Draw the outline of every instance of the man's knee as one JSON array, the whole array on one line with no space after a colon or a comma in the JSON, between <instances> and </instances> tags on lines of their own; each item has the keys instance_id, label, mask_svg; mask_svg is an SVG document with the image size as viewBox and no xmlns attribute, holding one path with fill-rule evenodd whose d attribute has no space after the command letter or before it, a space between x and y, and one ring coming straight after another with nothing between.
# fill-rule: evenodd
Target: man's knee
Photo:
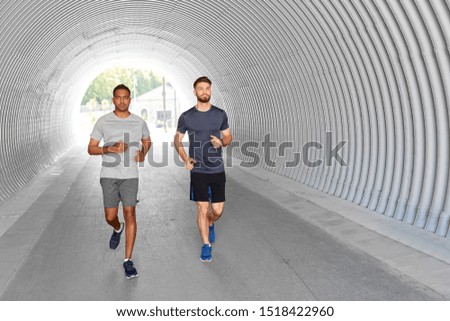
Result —
<instances>
[{"instance_id":1,"label":"man's knee","mask_svg":"<svg viewBox=\"0 0 450 321\"><path fill-rule=\"evenodd\" d=\"M212 206L212 214L217 218L219 218L223 213L224 208L224 204L222 203L213 203Z\"/></svg>"},{"instance_id":2,"label":"man's knee","mask_svg":"<svg viewBox=\"0 0 450 321\"><path fill-rule=\"evenodd\" d=\"M209 211L209 202L197 202L198 209L198 213L201 215L207 215Z\"/></svg>"},{"instance_id":3,"label":"man's knee","mask_svg":"<svg viewBox=\"0 0 450 321\"><path fill-rule=\"evenodd\" d=\"M105 218L108 223L112 223L117 219L118 215L118 209L116 208L105 208Z\"/></svg>"},{"instance_id":4,"label":"man's knee","mask_svg":"<svg viewBox=\"0 0 450 321\"><path fill-rule=\"evenodd\" d=\"M105 218L107 222L107 223L111 224L115 222L116 221L116 217L108 216L105 217Z\"/></svg>"},{"instance_id":5,"label":"man's knee","mask_svg":"<svg viewBox=\"0 0 450 321\"><path fill-rule=\"evenodd\" d=\"M137 219L136 218L136 216L135 207L124 207L123 210L124 217L126 221L133 220Z\"/></svg>"}]
</instances>

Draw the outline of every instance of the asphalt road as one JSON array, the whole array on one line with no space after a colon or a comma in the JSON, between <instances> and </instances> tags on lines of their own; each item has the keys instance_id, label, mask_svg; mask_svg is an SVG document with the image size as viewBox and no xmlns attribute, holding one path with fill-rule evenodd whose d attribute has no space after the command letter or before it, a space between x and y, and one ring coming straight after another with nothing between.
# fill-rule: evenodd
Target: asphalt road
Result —
<instances>
[{"instance_id":1,"label":"asphalt road","mask_svg":"<svg viewBox=\"0 0 450 321\"><path fill-rule=\"evenodd\" d=\"M100 158L91 157L79 166L79 171L74 174L62 199L56 201L60 187L56 183L48 187L7 233L0 238L0 248L7 248L11 256L21 249L16 241L31 233L37 234L30 249L26 250L16 266L9 266L12 272L2 292L0 300L437 300L442 300L443 296L358 249L341 241L272 201L271 195L263 196L228 176L227 183L227 200L223 217L216 225L217 240L213 247L213 262L203 263L199 260L201 243L196 223L196 205L188 199L189 175L185 170L172 164L164 167L151 167L147 165L141 169L139 203L137 208L138 232L133 259L140 275L136 279L126 280L122 266L124 251L124 238L116 251L110 250L108 246L111 229L104 220L99 180ZM36 211L45 210L47 204L52 204L53 213L45 224L37 222ZM305 201L299 210L326 214L329 210ZM68 175L73 172L69 163L61 170ZM42 226L41 231L32 232L34 226Z\"/></svg>"}]
</instances>

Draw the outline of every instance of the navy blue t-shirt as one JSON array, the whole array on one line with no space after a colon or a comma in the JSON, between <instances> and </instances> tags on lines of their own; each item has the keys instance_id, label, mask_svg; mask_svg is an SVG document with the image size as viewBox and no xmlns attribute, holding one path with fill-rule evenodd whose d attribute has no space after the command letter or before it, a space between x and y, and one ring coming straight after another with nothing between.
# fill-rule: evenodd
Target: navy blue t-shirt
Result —
<instances>
[{"instance_id":1,"label":"navy blue t-shirt","mask_svg":"<svg viewBox=\"0 0 450 321\"><path fill-rule=\"evenodd\" d=\"M215 149L210 142L211 135L221 138L220 132L229 128L227 115L225 111L215 106L211 106L209 110L204 112L198 111L195 106L181 114L178 121L177 131L183 134L188 130L189 142L189 156L195 159L197 162L191 172L211 174L224 172L224 166L222 156L222 148Z\"/></svg>"}]
</instances>

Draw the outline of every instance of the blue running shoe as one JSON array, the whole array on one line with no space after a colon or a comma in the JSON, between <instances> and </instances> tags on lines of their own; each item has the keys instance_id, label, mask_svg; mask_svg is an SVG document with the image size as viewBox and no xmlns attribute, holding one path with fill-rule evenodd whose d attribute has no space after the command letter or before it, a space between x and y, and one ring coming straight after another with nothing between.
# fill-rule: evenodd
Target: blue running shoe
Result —
<instances>
[{"instance_id":1,"label":"blue running shoe","mask_svg":"<svg viewBox=\"0 0 450 321\"><path fill-rule=\"evenodd\" d=\"M134 263L130 260L128 260L123 263L123 266L125 270L125 275L127 279L130 279L138 277L138 273L134 266Z\"/></svg>"},{"instance_id":2,"label":"blue running shoe","mask_svg":"<svg viewBox=\"0 0 450 321\"><path fill-rule=\"evenodd\" d=\"M212 260L212 252L211 254L212 249L211 245L207 244L204 244L202 247L201 257L200 258L202 262L211 262Z\"/></svg>"},{"instance_id":3,"label":"blue running shoe","mask_svg":"<svg viewBox=\"0 0 450 321\"><path fill-rule=\"evenodd\" d=\"M211 244L215 242L215 237L214 222L212 226L209 226L209 241Z\"/></svg>"},{"instance_id":4,"label":"blue running shoe","mask_svg":"<svg viewBox=\"0 0 450 321\"><path fill-rule=\"evenodd\" d=\"M116 232L113 228L113 233L110 240L110 244L109 244L111 249L115 250L118 246L120 242L121 235L124 229L124 223L121 223L121 227L120 232Z\"/></svg>"}]
</instances>

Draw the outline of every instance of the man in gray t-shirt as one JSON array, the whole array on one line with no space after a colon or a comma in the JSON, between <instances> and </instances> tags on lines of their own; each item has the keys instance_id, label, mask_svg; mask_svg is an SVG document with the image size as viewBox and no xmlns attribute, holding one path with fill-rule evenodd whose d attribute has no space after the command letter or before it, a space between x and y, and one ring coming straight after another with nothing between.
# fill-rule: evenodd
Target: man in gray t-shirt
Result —
<instances>
[{"instance_id":1,"label":"man in gray t-shirt","mask_svg":"<svg viewBox=\"0 0 450 321\"><path fill-rule=\"evenodd\" d=\"M110 241L110 249L116 249L120 242L121 233L125 230L125 259L123 265L127 279L139 276L131 258L136 236L136 213L135 208L137 203L138 181L139 176L138 169L138 163L143 162L151 144L149 130L144 120L128 111L131 100L130 91L125 85L118 85L113 91L113 102L116 110L99 118L92 131L88 149L89 155L102 155L103 162L100 177L100 182L102 187L105 216L107 223L114 228ZM125 223L118 220L118 205L122 202ZM103 140L103 147L98 146Z\"/></svg>"}]
</instances>

